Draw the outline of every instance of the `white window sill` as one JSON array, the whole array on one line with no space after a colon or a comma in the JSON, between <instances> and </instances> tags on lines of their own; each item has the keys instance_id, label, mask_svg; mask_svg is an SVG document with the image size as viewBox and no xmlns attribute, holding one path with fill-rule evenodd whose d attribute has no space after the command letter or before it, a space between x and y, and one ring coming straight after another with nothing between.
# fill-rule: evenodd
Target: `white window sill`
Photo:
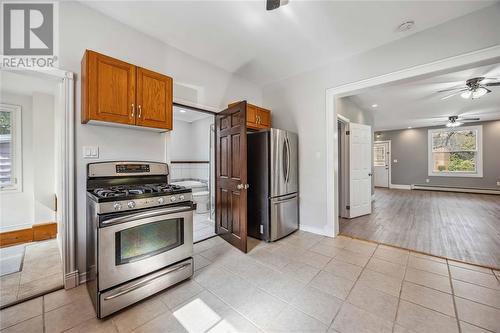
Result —
<instances>
[{"instance_id":1,"label":"white window sill","mask_svg":"<svg viewBox=\"0 0 500 333\"><path fill-rule=\"evenodd\" d=\"M473 178L482 178L483 176L482 172L478 173L474 173L456 172L457 173L449 172L445 172L441 173L429 173L428 176L435 177L454 177Z\"/></svg>"}]
</instances>

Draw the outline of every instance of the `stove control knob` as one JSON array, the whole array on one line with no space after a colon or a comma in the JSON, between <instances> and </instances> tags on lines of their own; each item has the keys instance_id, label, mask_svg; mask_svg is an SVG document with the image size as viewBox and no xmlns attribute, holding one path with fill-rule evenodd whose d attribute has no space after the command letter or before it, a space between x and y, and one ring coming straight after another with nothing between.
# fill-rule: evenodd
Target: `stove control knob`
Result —
<instances>
[{"instance_id":1,"label":"stove control knob","mask_svg":"<svg viewBox=\"0 0 500 333\"><path fill-rule=\"evenodd\" d=\"M184 200L185 199L184 195L180 195L179 198L180 200Z\"/></svg>"},{"instance_id":2,"label":"stove control knob","mask_svg":"<svg viewBox=\"0 0 500 333\"><path fill-rule=\"evenodd\" d=\"M122 206L121 203L117 202L116 201L113 205L113 209L116 211L121 210Z\"/></svg>"},{"instance_id":3,"label":"stove control knob","mask_svg":"<svg viewBox=\"0 0 500 333\"><path fill-rule=\"evenodd\" d=\"M174 196L170 197L170 201L173 202L177 201L176 200L176 198L177 197Z\"/></svg>"},{"instance_id":4,"label":"stove control knob","mask_svg":"<svg viewBox=\"0 0 500 333\"><path fill-rule=\"evenodd\" d=\"M133 208L135 208L136 204L134 201L129 201L127 204L128 207L132 209Z\"/></svg>"},{"instance_id":5,"label":"stove control knob","mask_svg":"<svg viewBox=\"0 0 500 333\"><path fill-rule=\"evenodd\" d=\"M158 200L158 204L160 204L160 205L164 203L164 201L165 201L163 197L159 197L161 198L158 198L157 202Z\"/></svg>"}]
</instances>

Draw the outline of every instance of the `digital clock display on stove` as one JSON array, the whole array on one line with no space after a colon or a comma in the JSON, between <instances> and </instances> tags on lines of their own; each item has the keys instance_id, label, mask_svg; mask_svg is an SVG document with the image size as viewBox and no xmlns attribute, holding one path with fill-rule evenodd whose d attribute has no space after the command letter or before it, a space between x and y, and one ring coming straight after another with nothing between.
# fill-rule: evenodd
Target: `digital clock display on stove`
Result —
<instances>
[{"instance_id":1,"label":"digital clock display on stove","mask_svg":"<svg viewBox=\"0 0 500 333\"><path fill-rule=\"evenodd\" d=\"M116 173L141 173L150 172L150 166L147 164L118 164L120 165L116 165Z\"/></svg>"}]
</instances>

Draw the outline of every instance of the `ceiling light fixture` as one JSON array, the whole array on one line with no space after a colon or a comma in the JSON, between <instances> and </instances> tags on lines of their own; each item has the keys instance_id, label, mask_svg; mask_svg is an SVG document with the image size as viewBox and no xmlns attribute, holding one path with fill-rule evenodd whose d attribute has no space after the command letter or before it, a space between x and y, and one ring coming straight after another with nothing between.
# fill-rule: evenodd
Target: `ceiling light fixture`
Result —
<instances>
[{"instance_id":1,"label":"ceiling light fixture","mask_svg":"<svg viewBox=\"0 0 500 333\"><path fill-rule=\"evenodd\" d=\"M182 113L186 113L186 111L182 109L180 109L179 112Z\"/></svg>"},{"instance_id":2,"label":"ceiling light fixture","mask_svg":"<svg viewBox=\"0 0 500 333\"><path fill-rule=\"evenodd\" d=\"M480 98L481 97L485 95L488 91L486 88L482 87L479 87L473 91L472 94L472 99Z\"/></svg>"},{"instance_id":3,"label":"ceiling light fixture","mask_svg":"<svg viewBox=\"0 0 500 333\"><path fill-rule=\"evenodd\" d=\"M378 104L372 104L372 106L371 104L372 108L377 108L378 106Z\"/></svg>"},{"instance_id":4,"label":"ceiling light fixture","mask_svg":"<svg viewBox=\"0 0 500 333\"><path fill-rule=\"evenodd\" d=\"M398 32L405 32L410 30L414 27L415 23L413 20L408 20L399 25L396 30Z\"/></svg>"},{"instance_id":5,"label":"ceiling light fixture","mask_svg":"<svg viewBox=\"0 0 500 333\"><path fill-rule=\"evenodd\" d=\"M461 94L460 96L465 99L469 99L471 97L472 93L473 92L469 90L467 91L466 91L462 93Z\"/></svg>"},{"instance_id":6,"label":"ceiling light fixture","mask_svg":"<svg viewBox=\"0 0 500 333\"><path fill-rule=\"evenodd\" d=\"M448 122L446 125L446 127L457 127L463 124L463 123L456 121L452 122Z\"/></svg>"}]
</instances>

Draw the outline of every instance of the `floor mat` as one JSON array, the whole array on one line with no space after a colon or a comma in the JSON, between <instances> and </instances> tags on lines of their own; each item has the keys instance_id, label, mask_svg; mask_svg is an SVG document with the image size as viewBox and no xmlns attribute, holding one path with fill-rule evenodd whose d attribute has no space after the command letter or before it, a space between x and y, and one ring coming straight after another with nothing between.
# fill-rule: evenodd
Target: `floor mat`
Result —
<instances>
[{"instance_id":1,"label":"floor mat","mask_svg":"<svg viewBox=\"0 0 500 333\"><path fill-rule=\"evenodd\" d=\"M2 276L13 273L21 271L22 267L23 260L25 252L25 244L20 245L12 246L0 249L0 276Z\"/></svg>"}]
</instances>

